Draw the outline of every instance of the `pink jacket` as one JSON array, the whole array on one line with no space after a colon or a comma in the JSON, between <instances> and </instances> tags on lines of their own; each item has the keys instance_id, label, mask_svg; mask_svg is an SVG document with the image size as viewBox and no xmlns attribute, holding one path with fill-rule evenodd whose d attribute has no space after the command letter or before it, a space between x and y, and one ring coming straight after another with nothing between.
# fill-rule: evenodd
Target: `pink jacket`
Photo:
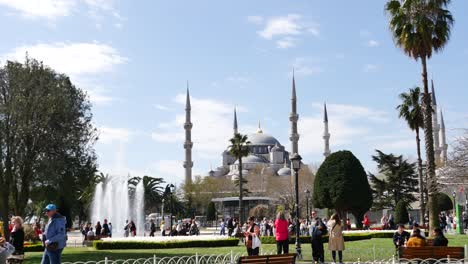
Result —
<instances>
[{"instance_id":1,"label":"pink jacket","mask_svg":"<svg viewBox=\"0 0 468 264\"><path fill-rule=\"evenodd\" d=\"M276 219L275 222L275 226L276 232L275 230L276 241L283 241L288 239L288 221L286 220Z\"/></svg>"}]
</instances>

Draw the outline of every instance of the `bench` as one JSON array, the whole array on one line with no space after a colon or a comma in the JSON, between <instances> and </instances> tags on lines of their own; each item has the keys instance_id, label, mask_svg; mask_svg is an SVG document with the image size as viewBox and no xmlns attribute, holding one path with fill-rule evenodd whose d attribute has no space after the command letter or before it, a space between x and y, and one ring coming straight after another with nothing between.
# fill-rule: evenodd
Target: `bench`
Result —
<instances>
[{"instance_id":1,"label":"bench","mask_svg":"<svg viewBox=\"0 0 468 264\"><path fill-rule=\"evenodd\" d=\"M240 257L238 261L238 264L244 263L253 264L295 264L296 256L296 254L284 254L280 255L272 255L252 256L248 256Z\"/></svg>"},{"instance_id":2,"label":"bench","mask_svg":"<svg viewBox=\"0 0 468 264\"><path fill-rule=\"evenodd\" d=\"M442 247L426 246L424 247L412 247L400 248L400 258L405 259L443 259L447 258L454 259L464 259L464 247Z\"/></svg>"},{"instance_id":3,"label":"bench","mask_svg":"<svg viewBox=\"0 0 468 264\"><path fill-rule=\"evenodd\" d=\"M15 264L19 263L17 264L23 263L24 259L24 255L10 255L12 256L8 257L6 263L9 264Z\"/></svg>"}]
</instances>

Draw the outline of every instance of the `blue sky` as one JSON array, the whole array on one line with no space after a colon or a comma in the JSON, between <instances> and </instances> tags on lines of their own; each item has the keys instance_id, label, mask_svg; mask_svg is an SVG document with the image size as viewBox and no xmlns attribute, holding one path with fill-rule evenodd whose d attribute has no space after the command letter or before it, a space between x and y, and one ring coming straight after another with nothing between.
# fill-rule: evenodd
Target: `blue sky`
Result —
<instances>
[{"instance_id":1,"label":"blue sky","mask_svg":"<svg viewBox=\"0 0 468 264\"><path fill-rule=\"evenodd\" d=\"M414 136L397 116L395 106L399 103L398 94L415 85L421 85L420 64L407 58L393 43L387 26L388 20L384 12L385 1L320 1L316 0L278 1L271 0L255 1L124 1L102 0L0 0L0 16L3 39L0 43L0 64L7 59L22 60L26 51L58 71L69 74L73 82L88 92L93 103L94 122L100 131L100 139L96 146L99 157L99 169L106 173L158 176L179 184L182 180L184 95L187 79L190 84L193 111L194 175L204 173L221 163L221 155L232 132L232 110L237 105L241 133L253 133L260 119L264 132L275 135L288 149L291 73L295 67L300 120L299 127L299 150L306 163L317 164L323 160L322 123L322 104L325 100L329 106L329 114L332 151L348 149L354 152L368 171L375 171L375 166L370 157L376 148L414 158L415 154ZM438 103L443 109L450 142L459 134L459 129L468 125L467 89L464 77L468 71L468 1L454 1L450 8L456 20L450 42L441 54L436 54L429 62L429 71L434 78Z\"/></svg>"}]
</instances>

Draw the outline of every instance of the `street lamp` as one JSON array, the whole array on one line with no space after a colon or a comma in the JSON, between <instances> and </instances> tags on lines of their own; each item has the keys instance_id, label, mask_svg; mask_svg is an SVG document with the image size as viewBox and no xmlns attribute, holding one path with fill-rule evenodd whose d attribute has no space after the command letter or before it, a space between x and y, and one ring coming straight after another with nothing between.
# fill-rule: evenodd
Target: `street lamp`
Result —
<instances>
[{"instance_id":1,"label":"street lamp","mask_svg":"<svg viewBox=\"0 0 468 264\"><path fill-rule=\"evenodd\" d=\"M173 208L174 206L173 201L173 197L175 190L175 186L172 184L169 185L170 191L171 207L171 229L172 231L173 219Z\"/></svg>"},{"instance_id":2,"label":"street lamp","mask_svg":"<svg viewBox=\"0 0 468 264\"><path fill-rule=\"evenodd\" d=\"M307 219L306 217L307 221L307 224L309 224L309 203L310 195L310 191L311 190L307 189L304 191L306 195L306 207Z\"/></svg>"},{"instance_id":3,"label":"street lamp","mask_svg":"<svg viewBox=\"0 0 468 264\"><path fill-rule=\"evenodd\" d=\"M454 191L452 192L453 202L453 217L455 220L456 214L456 191Z\"/></svg>"},{"instance_id":4,"label":"street lamp","mask_svg":"<svg viewBox=\"0 0 468 264\"><path fill-rule=\"evenodd\" d=\"M300 229L299 231L300 226L299 219L300 215L299 206L299 192L298 177L298 173L300 169L302 157L297 153L294 153L292 157L290 158L292 166L293 171L294 169L295 175L295 191L296 197L295 205L296 227L296 242L295 240L296 247L296 251L298 259L302 259L300 240Z\"/></svg>"}]
</instances>

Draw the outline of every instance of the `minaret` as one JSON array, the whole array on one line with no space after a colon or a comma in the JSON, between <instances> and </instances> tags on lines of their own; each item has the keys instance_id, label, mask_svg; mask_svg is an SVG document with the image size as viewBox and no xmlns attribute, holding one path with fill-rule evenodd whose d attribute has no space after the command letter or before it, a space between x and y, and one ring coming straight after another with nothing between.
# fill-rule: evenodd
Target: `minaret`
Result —
<instances>
[{"instance_id":1,"label":"minaret","mask_svg":"<svg viewBox=\"0 0 468 264\"><path fill-rule=\"evenodd\" d=\"M186 103L185 112L186 110L186 119L184 124L185 134L185 143L184 141L185 157L184 165L185 171L185 184L190 184L192 181L192 169L193 165L192 158L192 151L193 143L191 140L191 134L192 126L193 126L191 122L191 108L189 90L188 86L188 82L187 81Z\"/></svg>"},{"instance_id":2,"label":"minaret","mask_svg":"<svg viewBox=\"0 0 468 264\"><path fill-rule=\"evenodd\" d=\"M433 80L431 78L431 93L433 114L432 115L433 128L434 148L434 153L436 162L440 162L440 156L441 150L439 142L439 136L440 126L438 122L437 113L438 113L437 109L437 105L434 86Z\"/></svg>"},{"instance_id":3,"label":"minaret","mask_svg":"<svg viewBox=\"0 0 468 264\"><path fill-rule=\"evenodd\" d=\"M445 125L443 115L441 110L440 113L441 122L440 131L440 145L441 155L440 164L441 166L445 166L446 163L448 158L447 153L448 145L446 141L446 136Z\"/></svg>"},{"instance_id":4,"label":"minaret","mask_svg":"<svg viewBox=\"0 0 468 264\"><path fill-rule=\"evenodd\" d=\"M329 142L330 136L328 122L328 117L326 103L324 103L324 132L323 136L324 142L324 153L325 158L329 156L331 152L330 149Z\"/></svg>"},{"instance_id":5,"label":"minaret","mask_svg":"<svg viewBox=\"0 0 468 264\"><path fill-rule=\"evenodd\" d=\"M297 113L297 105L296 90L295 83L294 70L293 72L292 87L291 108L291 112L289 118L291 125L291 132L290 136L291 146L291 151L290 155L292 156L294 153L298 153L298 145L299 135L297 129L297 124L299 117Z\"/></svg>"},{"instance_id":6,"label":"minaret","mask_svg":"<svg viewBox=\"0 0 468 264\"><path fill-rule=\"evenodd\" d=\"M233 125L234 135L238 133L238 124L237 119L236 108L234 108L234 121Z\"/></svg>"}]
</instances>

